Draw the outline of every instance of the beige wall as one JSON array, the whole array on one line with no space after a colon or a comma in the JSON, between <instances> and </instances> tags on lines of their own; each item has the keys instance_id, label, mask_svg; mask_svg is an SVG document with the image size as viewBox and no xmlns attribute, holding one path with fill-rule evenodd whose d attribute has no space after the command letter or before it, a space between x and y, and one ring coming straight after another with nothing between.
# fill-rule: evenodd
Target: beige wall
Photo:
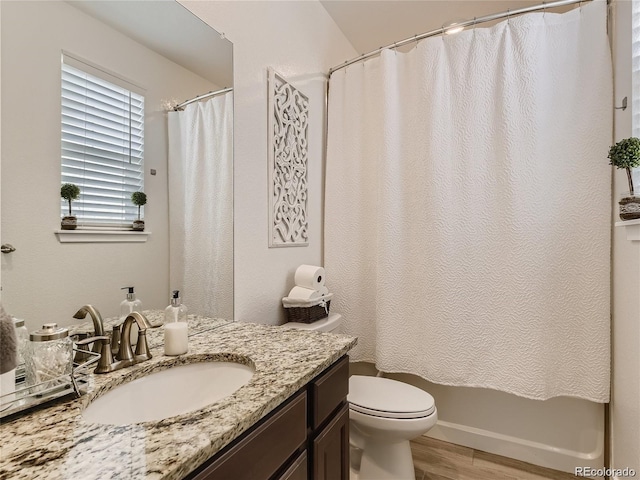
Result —
<instances>
[{"instance_id":1,"label":"beige wall","mask_svg":"<svg viewBox=\"0 0 640 480\"><path fill-rule=\"evenodd\" d=\"M280 300L292 286L294 269L301 263L317 264L322 262L323 144L324 83L320 73L356 54L317 2L182 2L190 9L231 40L234 44L235 108L235 243L235 317L239 320L275 324L283 322ZM558 399L547 402L538 402L488 390L456 388L429 384L415 377L403 376L403 380L418 385L435 395L442 423L431 433L449 440L533 462L570 470L577 465L603 465L603 406L575 399ZM311 238L309 248L267 249L267 95L266 78L269 65L288 78L311 97L309 179L310 225ZM374 372L370 367L358 365L356 371ZM587 458L578 461L579 454Z\"/></svg>"},{"instance_id":2,"label":"beige wall","mask_svg":"<svg viewBox=\"0 0 640 480\"><path fill-rule=\"evenodd\" d=\"M322 236L324 157L325 75L330 67L355 55L354 50L319 2L237 1L181 1L186 6L234 43L234 117L234 262L235 316L236 320L276 324L284 322L281 300L293 286L293 272L301 264L322 264ZM308 177L309 199L308 209L310 238L308 247L268 248L267 195L267 69L270 65L308 96L310 100Z\"/></svg>"},{"instance_id":3,"label":"beige wall","mask_svg":"<svg viewBox=\"0 0 640 480\"><path fill-rule=\"evenodd\" d=\"M626 227L613 227L612 316L612 397L610 407L610 466L614 468L634 468L640 475L640 242L626 240ZM617 0L614 4L614 34L615 103L618 107L626 95L631 103L631 0ZM632 107L624 111L616 110L614 118L615 124L615 141L630 137L632 132L631 127ZM623 192L628 191L625 171L616 169L614 178L612 222L619 222L617 202Z\"/></svg>"},{"instance_id":4,"label":"beige wall","mask_svg":"<svg viewBox=\"0 0 640 480\"><path fill-rule=\"evenodd\" d=\"M322 75L331 67L357 54L318 2L180 2L234 42L235 108L235 171L234 175L235 229L235 317L240 320L274 324L282 322L280 299L292 287L294 269L301 263L322 263L322 217L324 162L324 82ZM2 208L36 177L47 176L47 181L37 180L38 196L51 199L13 213L21 218L33 218L47 228L34 227L31 220L16 222L31 240L17 251L11 266L17 276L26 264L31 275L10 286L3 257L3 301L9 308L16 293L48 317L44 305L56 307L56 318L73 310L70 300L94 301L94 295L106 293L104 309L117 308L121 296L118 287L134 281L146 306L164 306L167 287L166 268L158 266L168 250L164 238L167 228L160 218L166 215L166 199L149 206L147 220L154 234L148 245L149 256L137 245L68 248L56 242L52 232L57 228L59 164L45 161L50 151L59 152L59 147L42 146L20 128L10 164L5 168L5 134L3 139ZM445 438L509 456L535 456L557 448L597 457L575 465L601 464L598 439L602 439L603 411L600 405L569 399L538 402L490 391L430 385L418 379L403 378L435 394ZM311 97L309 176L310 245L302 248L267 249L267 98L266 75L270 65ZM612 410L613 466L626 466L638 461L640 423L638 416L640 394L638 386L639 314L640 249L624 239L621 227L614 230L614 381ZM38 119L36 103L23 114L35 124L59 124L59 114ZM50 272L61 272L58 277L38 278L41 264ZM3 213L2 226L3 242L11 241ZM3 125L7 122L3 81ZM618 171L615 184L623 185L624 177ZM29 144L31 153L26 155L19 146ZM4 187L10 179L23 187ZM564 461L571 456L556 457L552 461ZM145 168L165 169L150 163ZM153 187L147 176L147 191ZM67 273L65 265L75 265ZM1 58L5 69L5 51ZM4 28L5 10L1 11ZM358 366L371 374L370 368Z\"/></svg>"},{"instance_id":5,"label":"beige wall","mask_svg":"<svg viewBox=\"0 0 640 480\"><path fill-rule=\"evenodd\" d=\"M17 250L9 255L2 255L2 300L7 312L25 319L30 331L51 320L63 325L71 323L73 313L86 302L95 305L105 317L117 315L120 301L125 297L119 287L135 285L144 307L164 308L168 303L168 221L166 139L166 120L161 101L170 99L183 100L217 87L174 64L62 2L1 2L2 16L2 146L2 241L13 244ZM60 228L60 67L61 49L104 67L146 88L145 163L145 190L150 201L144 209L147 230L152 232L147 243L93 244L60 244L53 232ZM151 168L158 170L156 177L149 174Z\"/></svg>"}]
</instances>

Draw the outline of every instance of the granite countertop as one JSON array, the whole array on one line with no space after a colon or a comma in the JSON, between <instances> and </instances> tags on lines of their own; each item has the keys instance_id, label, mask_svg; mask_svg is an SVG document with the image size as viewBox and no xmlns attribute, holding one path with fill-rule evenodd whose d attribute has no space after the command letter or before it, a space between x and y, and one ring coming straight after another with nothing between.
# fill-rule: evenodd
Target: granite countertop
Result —
<instances>
[{"instance_id":1,"label":"granite countertop","mask_svg":"<svg viewBox=\"0 0 640 480\"><path fill-rule=\"evenodd\" d=\"M66 479L181 479L249 428L356 345L356 338L341 335L285 329L273 326L209 319L189 315L189 353L175 357L163 356L162 329L153 329L147 334L153 359L106 375L92 375L85 395L30 412L18 417L5 419L0 426L0 479ZM156 422L119 426L91 424L83 420L81 413L89 402L115 386L156 371L180 364L213 360L230 360L256 367L252 379L232 395L197 411ZM145 312L152 324L161 318L161 312ZM144 408L144 405L131 404L131 408Z\"/></svg>"}]
</instances>

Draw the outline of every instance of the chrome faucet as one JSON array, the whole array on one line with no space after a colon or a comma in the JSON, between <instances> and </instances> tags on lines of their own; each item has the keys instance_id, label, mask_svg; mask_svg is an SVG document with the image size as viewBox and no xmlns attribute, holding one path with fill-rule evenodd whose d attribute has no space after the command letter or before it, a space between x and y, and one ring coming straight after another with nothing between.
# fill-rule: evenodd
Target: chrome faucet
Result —
<instances>
[{"instance_id":1,"label":"chrome faucet","mask_svg":"<svg viewBox=\"0 0 640 480\"><path fill-rule=\"evenodd\" d=\"M79 346L87 345L93 342L93 351L101 354L100 359L94 373L100 374L114 371L152 358L146 338L146 329L152 327L145 316L138 312L133 312L127 316L122 324L121 339L130 339L131 327L135 321L139 329L135 352L132 349L130 342L124 341L114 344L109 337L104 335L104 328L101 316L97 310L90 305L85 305L73 317L83 320L88 312L94 321L95 336L81 340L75 343ZM114 334L117 328L114 327Z\"/></svg>"}]
</instances>

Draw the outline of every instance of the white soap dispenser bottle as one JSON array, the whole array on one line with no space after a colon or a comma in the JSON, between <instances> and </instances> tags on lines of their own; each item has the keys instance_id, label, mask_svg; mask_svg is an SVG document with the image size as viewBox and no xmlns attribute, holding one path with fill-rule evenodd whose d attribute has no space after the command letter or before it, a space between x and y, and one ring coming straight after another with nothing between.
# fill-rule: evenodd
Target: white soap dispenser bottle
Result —
<instances>
[{"instance_id":1,"label":"white soap dispenser bottle","mask_svg":"<svg viewBox=\"0 0 640 480\"><path fill-rule=\"evenodd\" d=\"M170 305L166 307L165 312L165 323L176 322L187 322L187 307L181 303L181 299L178 290L174 290L172 293L171 301Z\"/></svg>"},{"instance_id":2,"label":"white soap dispenser bottle","mask_svg":"<svg viewBox=\"0 0 640 480\"><path fill-rule=\"evenodd\" d=\"M120 289L127 290L126 298L120 303L120 319L121 324L129 314L133 312L142 312L142 304L141 300L136 298L134 287L123 287ZM138 334L138 329L137 324L134 323L131 328L131 332L130 339L131 345L136 345Z\"/></svg>"},{"instance_id":3,"label":"white soap dispenser bottle","mask_svg":"<svg viewBox=\"0 0 640 480\"><path fill-rule=\"evenodd\" d=\"M188 353L188 336L187 313L187 308L181 302L178 289L172 292L171 304L165 308L164 339L164 349L165 355L173 356Z\"/></svg>"}]
</instances>

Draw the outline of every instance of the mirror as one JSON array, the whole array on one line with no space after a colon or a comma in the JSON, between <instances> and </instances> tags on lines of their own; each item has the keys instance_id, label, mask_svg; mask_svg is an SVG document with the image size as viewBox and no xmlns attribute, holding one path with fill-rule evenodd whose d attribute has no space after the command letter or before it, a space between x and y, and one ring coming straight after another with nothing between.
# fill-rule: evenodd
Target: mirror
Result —
<instances>
[{"instance_id":1,"label":"mirror","mask_svg":"<svg viewBox=\"0 0 640 480\"><path fill-rule=\"evenodd\" d=\"M199 252L177 253L174 247L192 236L189 230L176 234L169 222L170 208L179 201L169 195L169 186L177 185L169 170L168 107L207 93L232 86L232 44L176 1L41 1L0 3L1 87L1 243L14 245L15 252L1 255L2 304L9 314L24 319L29 332L46 323L55 322L63 326L78 323L71 317L83 304L93 304L105 318L119 316L119 305L125 294L119 288L133 285L144 309L163 309L168 305L172 289L180 289L189 312L233 320L232 228L226 228L223 238L216 238L216 246L224 244L230 246L223 253L225 268L210 267L212 281L206 285L210 292L223 292L205 313L190 305L191 292L170 274L170 258L177 264L171 270L182 268L186 257L198 257ZM70 243L63 243L55 232L60 229L61 75L61 57L64 53L141 87L145 92L144 157L144 190L149 200L142 210L146 226L144 234L136 235L131 232L92 233L75 230ZM225 202L213 197L194 201L223 206L226 210L217 213L230 224L234 222L230 192ZM224 187L232 192L232 172L228 170Z\"/></svg>"}]
</instances>

